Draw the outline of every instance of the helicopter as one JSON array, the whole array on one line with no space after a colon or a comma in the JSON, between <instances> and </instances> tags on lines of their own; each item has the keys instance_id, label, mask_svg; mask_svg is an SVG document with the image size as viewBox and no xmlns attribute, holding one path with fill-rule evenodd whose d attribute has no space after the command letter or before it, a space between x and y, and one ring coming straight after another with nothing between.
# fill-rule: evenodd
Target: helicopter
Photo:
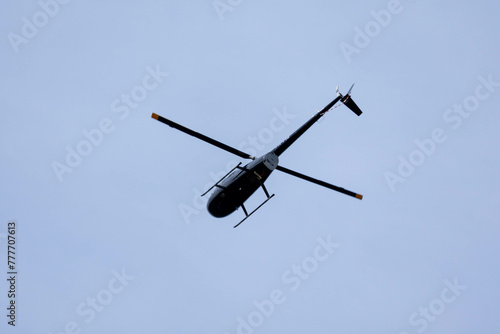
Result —
<instances>
[{"instance_id":1,"label":"helicopter","mask_svg":"<svg viewBox=\"0 0 500 334\"><path fill-rule=\"evenodd\" d=\"M359 194L286 168L279 164L279 156L287 149L304 133L327 112L335 106L339 101L358 116L363 113L350 96L354 83L346 95L342 95L337 85L336 91L337 95L335 99L315 114L289 137L271 151L259 157L255 157L183 126L153 112L152 117L158 121L242 158L253 160L243 166L241 162L231 170L205 192L201 196L205 195L215 188L207 203L207 209L210 214L217 218L225 217L242 207L245 216L234 228L238 227L242 223L272 198L275 194L269 195L264 183L273 171L277 170L338 192L361 200L363 196ZM244 203L259 187L263 189L267 199L249 214Z\"/></svg>"}]
</instances>

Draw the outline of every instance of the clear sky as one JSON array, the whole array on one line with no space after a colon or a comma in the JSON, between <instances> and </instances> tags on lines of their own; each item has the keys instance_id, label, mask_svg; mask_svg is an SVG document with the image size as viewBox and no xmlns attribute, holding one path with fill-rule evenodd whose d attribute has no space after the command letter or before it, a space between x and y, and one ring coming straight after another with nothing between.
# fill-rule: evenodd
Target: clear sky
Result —
<instances>
[{"instance_id":1,"label":"clear sky","mask_svg":"<svg viewBox=\"0 0 500 334\"><path fill-rule=\"evenodd\" d=\"M259 333L395 333L496 333L500 330L499 207L500 201L498 107L500 100L499 4L495 1L258 1L235 0L153 1L4 0L0 6L2 77L0 81L0 270L1 333ZM335 86L345 93L354 81L353 98L364 112L359 118L343 106L333 109L279 158L284 166L363 194L362 202L276 171L266 182L268 191L277 195L237 229L231 228L245 216L241 210L221 220L210 216L198 194L241 159L151 119L152 111L257 156L273 148L335 97ZM10 286L7 263L8 222L16 221L15 298L8 298ZM16 302L15 329L7 323L10 301ZM260 189L247 203L251 210L266 198Z\"/></svg>"}]
</instances>

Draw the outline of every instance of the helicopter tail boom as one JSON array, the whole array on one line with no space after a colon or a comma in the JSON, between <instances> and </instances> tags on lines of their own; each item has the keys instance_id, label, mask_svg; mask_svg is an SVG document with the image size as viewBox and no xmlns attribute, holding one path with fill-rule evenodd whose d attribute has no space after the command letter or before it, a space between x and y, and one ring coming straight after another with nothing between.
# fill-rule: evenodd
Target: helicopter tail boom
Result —
<instances>
[{"instance_id":1,"label":"helicopter tail boom","mask_svg":"<svg viewBox=\"0 0 500 334\"><path fill-rule=\"evenodd\" d=\"M345 96L340 93L337 85L337 94L336 98L327 105L313 116L297 130L293 134L274 149L273 151L278 157L287 149L304 133L317 121L327 112L334 107L337 102L341 102L352 111L359 116L363 113L360 109L352 99L350 94L354 84L353 84Z\"/></svg>"}]
</instances>

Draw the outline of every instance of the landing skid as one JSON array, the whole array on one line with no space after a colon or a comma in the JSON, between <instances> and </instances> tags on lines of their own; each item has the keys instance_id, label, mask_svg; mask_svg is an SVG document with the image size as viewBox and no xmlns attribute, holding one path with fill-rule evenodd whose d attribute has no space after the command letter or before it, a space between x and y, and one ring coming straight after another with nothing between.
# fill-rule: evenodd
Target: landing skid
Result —
<instances>
[{"instance_id":1,"label":"landing skid","mask_svg":"<svg viewBox=\"0 0 500 334\"><path fill-rule=\"evenodd\" d=\"M273 197L275 196L275 194L269 195L269 194L266 188L263 183L261 185L267 197L268 198L255 209L249 214L248 213L243 203L241 206L242 208L246 216L246 217L233 227L234 228L238 227L241 224L254 213L261 207L266 203Z\"/></svg>"}]
</instances>

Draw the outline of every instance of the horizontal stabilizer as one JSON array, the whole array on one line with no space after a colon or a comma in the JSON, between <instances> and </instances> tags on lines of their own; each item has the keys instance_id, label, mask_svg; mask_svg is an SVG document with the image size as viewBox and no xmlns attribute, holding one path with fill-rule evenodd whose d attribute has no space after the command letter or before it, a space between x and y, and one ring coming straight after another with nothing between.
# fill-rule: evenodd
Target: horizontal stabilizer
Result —
<instances>
[{"instance_id":1,"label":"horizontal stabilizer","mask_svg":"<svg viewBox=\"0 0 500 334\"><path fill-rule=\"evenodd\" d=\"M357 105L352 99L350 95L345 95L341 101L342 102L343 102L345 106L346 106L358 116L360 116L362 113L361 109L357 106Z\"/></svg>"}]
</instances>

